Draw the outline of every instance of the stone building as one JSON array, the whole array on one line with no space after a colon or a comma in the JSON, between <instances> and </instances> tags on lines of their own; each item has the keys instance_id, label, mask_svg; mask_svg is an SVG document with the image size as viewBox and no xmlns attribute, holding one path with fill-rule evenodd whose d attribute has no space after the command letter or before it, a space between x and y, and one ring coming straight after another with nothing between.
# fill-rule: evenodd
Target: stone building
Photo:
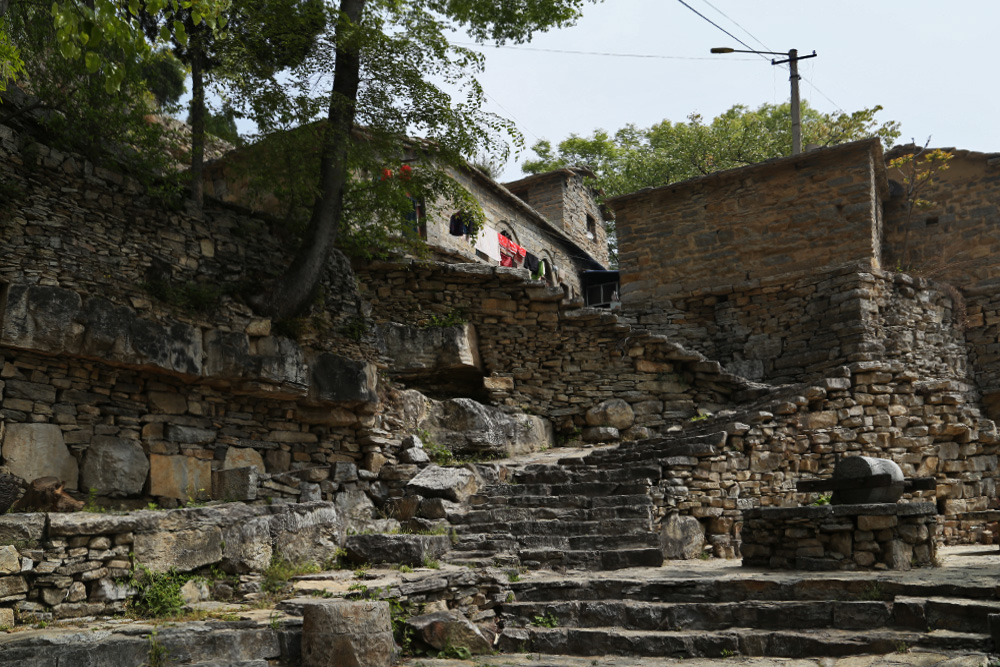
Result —
<instances>
[{"instance_id":1,"label":"stone building","mask_svg":"<svg viewBox=\"0 0 1000 667\"><path fill-rule=\"evenodd\" d=\"M551 285L563 285L568 297L583 296L581 276L585 271L604 270L609 262L603 212L585 178L593 175L586 169L562 169L532 176L510 183L500 184L473 167L452 171L453 177L472 194L482 207L488 222L477 239L449 234L449 218L451 211L438 209L427 220L425 237L428 243L444 257L451 256L452 261L478 261L497 265L501 259L491 255L492 239L495 234L504 235L536 258L538 268L525 267L524 257L516 259L513 266L527 268ZM501 247L499 252L512 255Z\"/></svg>"},{"instance_id":2,"label":"stone building","mask_svg":"<svg viewBox=\"0 0 1000 667\"><path fill-rule=\"evenodd\" d=\"M452 215L459 212L440 203L420 202L415 205L413 226L438 260L449 262L476 262L528 269L530 274L550 285L561 286L569 298L583 295L581 276L585 271L604 270L609 262L604 225L605 212L597 203L594 190L584 182L593 173L581 168L563 169L528 177L506 185L501 184L473 166L448 169L452 178L467 190L482 208L487 222L475 239L450 224ZM248 165L264 156L269 160L273 159L266 139L264 144L242 148L207 165L205 172L205 193L255 211L283 216L282 205L271 190L273 182L257 183ZM317 124L295 129L292 141L316 142ZM422 152L414 148L401 163L400 169L419 168Z\"/></svg>"},{"instance_id":3,"label":"stone building","mask_svg":"<svg viewBox=\"0 0 1000 667\"><path fill-rule=\"evenodd\" d=\"M899 358L935 376L978 381L987 396L996 391L996 332L985 322L996 309L990 293L999 269L992 250L1000 230L997 159L983 154L957 151L953 169L943 172L921 196L934 203L906 221L899 173L889 174L879 141L866 140L766 162L623 196L610 202L617 215L624 309L642 325L684 341L745 377L780 382L799 381L860 358ZM939 303L929 303L918 327L908 333L898 330L905 319L891 311L903 294L889 286L893 273L908 272L925 284L938 284L945 296Z\"/></svg>"}]
</instances>

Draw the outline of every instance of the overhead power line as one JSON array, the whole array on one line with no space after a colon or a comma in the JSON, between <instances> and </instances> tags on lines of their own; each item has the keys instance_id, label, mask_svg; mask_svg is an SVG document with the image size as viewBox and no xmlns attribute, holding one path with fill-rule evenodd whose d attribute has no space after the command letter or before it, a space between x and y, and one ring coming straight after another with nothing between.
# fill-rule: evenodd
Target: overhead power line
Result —
<instances>
[{"instance_id":1,"label":"overhead power line","mask_svg":"<svg viewBox=\"0 0 1000 667\"><path fill-rule=\"evenodd\" d=\"M742 45L749 51L755 51L755 49L739 38L734 35L730 32L713 21L683 0L678 0L682 5L716 28ZM766 56L762 56L766 60L767 60Z\"/></svg>"},{"instance_id":2,"label":"overhead power line","mask_svg":"<svg viewBox=\"0 0 1000 667\"><path fill-rule=\"evenodd\" d=\"M701 0L707 5L739 28L751 38L763 47L764 47L764 50L773 51L770 47L765 44L748 30L735 20L720 10L707 0Z\"/></svg>"},{"instance_id":3,"label":"overhead power line","mask_svg":"<svg viewBox=\"0 0 1000 667\"><path fill-rule=\"evenodd\" d=\"M488 45L473 43L453 42L460 46L480 48L486 47L500 49L508 49L522 51L544 52L564 54L632 58L653 59L686 60L698 61L707 60L716 60L716 58L706 57L679 56L652 54L636 54L557 49L511 45Z\"/></svg>"}]
</instances>

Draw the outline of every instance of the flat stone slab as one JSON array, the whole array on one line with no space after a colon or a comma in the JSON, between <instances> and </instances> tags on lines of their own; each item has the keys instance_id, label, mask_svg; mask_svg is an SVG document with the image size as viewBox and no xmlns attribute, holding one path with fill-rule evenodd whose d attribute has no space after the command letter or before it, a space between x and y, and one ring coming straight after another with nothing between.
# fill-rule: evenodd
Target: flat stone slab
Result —
<instances>
[{"instance_id":1,"label":"flat stone slab","mask_svg":"<svg viewBox=\"0 0 1000 667\"><path fill-rule=\"evenodd\" d=\"M413 566L418 566L430 560L438 559L451 548L451 542L448 535L385 534L367 534L365 535L351 535L346 538L345 547L348 559L356 563L395 563Z\"/></svg>"}]
</instances>

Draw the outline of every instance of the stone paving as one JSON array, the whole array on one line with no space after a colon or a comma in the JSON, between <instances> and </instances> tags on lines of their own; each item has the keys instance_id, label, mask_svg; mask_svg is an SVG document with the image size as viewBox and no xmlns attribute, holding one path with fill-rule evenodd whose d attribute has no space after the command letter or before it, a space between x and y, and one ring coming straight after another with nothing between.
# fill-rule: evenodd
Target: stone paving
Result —
<instances>
[{"instance_id":1,"label":"stone paving","mask_svg":"<svg viewBox=\"0 0 1000 667\"><path fill-rule=\"evenodd\" d=\"M519 667L523 666L540 667L664 667L678 665L685 667L708 667L722 665L726 667L740 665L752 667L933 667L992 667L1000 663L986 655L949 655L938 653L911 653L877 656L856 656L840 658L799 659L777 658L747 658L736 656L728 658L715 658L669 659L610 656L598 657L549 656L537 654L507 654L478 658L474 660L456 660L416 658L404 661L404 667Z\"/></svg>"}]
</instances>

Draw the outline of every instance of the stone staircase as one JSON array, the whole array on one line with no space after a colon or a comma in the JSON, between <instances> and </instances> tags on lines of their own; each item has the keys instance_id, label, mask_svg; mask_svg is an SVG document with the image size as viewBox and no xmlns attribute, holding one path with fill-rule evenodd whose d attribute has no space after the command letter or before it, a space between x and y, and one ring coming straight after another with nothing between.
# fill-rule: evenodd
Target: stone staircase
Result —
<instances>
[{"instance_id":1,"label":"stone staircase","mask_svg":"<svg viewBox=\"0 0 1000 667\"><path fill-rule=\"evenodd\" d=\"M655 524L654 494L687 493L687 489L673 486L668 472L673 464L689 464L692 459L715 454L725 441L725 432L694 432L625 443L614 447L597 449L584 457L559 458L558 465L533 464L508 468L508 481L491 485L469 499L467 511L451 513L448 518L458 539L447 560L472 564L521 565L531 569L547 567L611 570L633 567L658 567L663 561L661 538Z\"/></svg>"},{"instance_id":2,"label":"stone staircase","mask_svg":"<svg viewBox=\"0 0 1000 667\"><path fill-rule=\"evenodd\" d=\"M659 535L653 528L654 508L649 491L661 473L658 465L603 470L591 465L572 469L557 465L534 464L508 470L508 482L492 485L469 499L470 510L449 515L457 541L446 559L463 563L523 566L530 568L546 567L609 570L631 567L657 567L663 560Z\"/></svg>"},{"instance_id":3,"label":"stone staircase","mask_svg":"<svg viewBox=\"0 0 1000 667\"><path fill-rule=\"evenodd\" d=\"M708 579L664 578L654 575L646 579L605 577L512 582L516 601L503 604L498 614L504 628L499 643L501 651L589 656L604 655L723 658L735 655L782 657L829 656L898 653L920 650L987 652L992 647L987 615L1000 612L1000 605L990 589L974 586L885 583L874 579L784 579L764 574L753 577Z\"/></svg>"}]
</instances>

